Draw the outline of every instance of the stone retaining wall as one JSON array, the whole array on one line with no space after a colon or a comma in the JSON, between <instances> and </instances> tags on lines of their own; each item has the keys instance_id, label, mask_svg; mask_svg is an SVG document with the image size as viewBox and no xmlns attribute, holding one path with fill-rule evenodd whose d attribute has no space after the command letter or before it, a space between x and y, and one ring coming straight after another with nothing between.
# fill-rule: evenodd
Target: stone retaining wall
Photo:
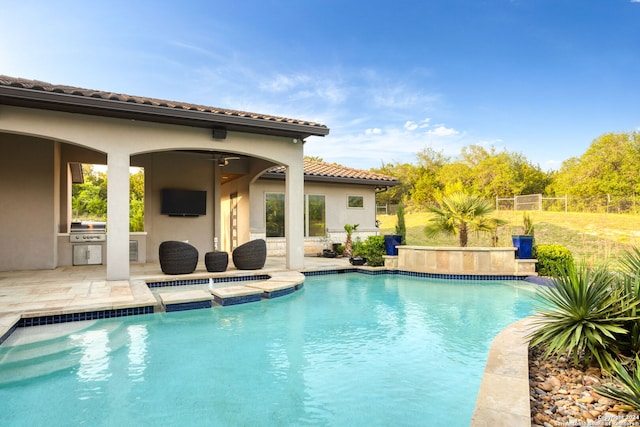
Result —
<instances>
[{"instance_id":1,"label":"stone retaining wall","mask_svg":"<svg viewBox=\"0 0 640 427\"><path fill-rule=\"evenodd\" d=\"M398 251L397 264L397 269L407 271L437 274L470 275L494 275L535 276L535 259L515 259L515 247L436 247L414 246L397 246ZM385 257L385 264L395 265L397 260L392 260L393 257Z\"/></svg>"}]
</instances>

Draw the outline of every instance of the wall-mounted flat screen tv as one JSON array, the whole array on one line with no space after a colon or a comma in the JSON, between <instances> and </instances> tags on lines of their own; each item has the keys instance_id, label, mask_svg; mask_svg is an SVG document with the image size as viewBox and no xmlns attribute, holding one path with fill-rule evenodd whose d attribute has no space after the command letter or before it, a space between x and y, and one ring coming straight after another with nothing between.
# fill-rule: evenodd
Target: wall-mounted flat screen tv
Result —
<instances>
[{"instance_id":1,"label":"wall-mounted flat screen tv","mask_svg":"<svg viewBox=\"0 0 640 427\"><path fill-rule=\"evenodd\" d=\"M195 216L206 215L206 191L192 190L168 189L161 189L161 214L172 216Z\"/></svg>"}]
</instances>

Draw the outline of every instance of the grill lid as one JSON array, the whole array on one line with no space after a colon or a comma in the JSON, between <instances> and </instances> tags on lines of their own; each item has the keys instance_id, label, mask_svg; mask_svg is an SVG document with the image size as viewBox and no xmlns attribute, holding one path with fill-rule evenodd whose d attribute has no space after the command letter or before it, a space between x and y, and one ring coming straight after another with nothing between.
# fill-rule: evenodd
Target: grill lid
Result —
<instances>
[{"instance_id":1,"label":"grill lid","mask_svg":"<svg viewBox=\"0 0 640 427\"><path fill-rule=\"evenodd\" d=\"M106 222L86 221L81 222L72 222L70 230L71 233L106 233Z\"/></svg>"}]
</instances>

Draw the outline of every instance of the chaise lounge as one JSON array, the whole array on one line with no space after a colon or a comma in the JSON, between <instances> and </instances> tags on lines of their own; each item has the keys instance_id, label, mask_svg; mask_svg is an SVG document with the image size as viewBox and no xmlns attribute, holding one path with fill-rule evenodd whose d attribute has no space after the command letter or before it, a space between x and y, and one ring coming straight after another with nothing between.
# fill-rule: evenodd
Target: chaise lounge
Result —
<instances>
[{"instance_id":1,"label":"chaise lounge","mask_svg":"<svg viewBox=\"0 0 640 427\"><path fill-rule=\"evenodd\" d=\"M237 269L242 270L256 270L264 267L266 260L266 243L264 239L259 239L250 241L239 246L232 252L232 256L233 262Z\"/></svg>"},{"instance_id":2,"label":"chaise lounge","mask_svg":"<svg viewBox=\"0 0 640 427\"><path fill-rule=\"evenodd\" d=\"M183 274L189 274L195 271L198 261L198 252L195 247L187 243L179 241L165 241L160 244L159 249L159 260L163 273L172 275Z\"/></svg>"}]
</instances>

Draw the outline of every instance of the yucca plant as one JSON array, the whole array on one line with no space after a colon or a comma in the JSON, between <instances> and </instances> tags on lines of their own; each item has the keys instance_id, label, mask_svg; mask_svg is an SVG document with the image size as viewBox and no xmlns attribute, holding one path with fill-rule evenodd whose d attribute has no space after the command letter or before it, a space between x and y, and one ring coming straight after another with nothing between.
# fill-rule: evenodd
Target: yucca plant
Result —
<instances>
[{"instance_id":1,"label":"yucca plant","mask_svg":"<svg viewBox=\"0 0 640 427\"><path fill-rule=\"evenodd\" d=\"M624 251L619 261L622 268L622 273L629 276L635 276L640 274L640 248L636 247L631 248L631 249Z\"/></svg>"},{"instance_id":2,"label":"yucca plant","mask_svg":"<svg viewBox=\"0 0 640 427\"><path fill-rule=\"evenodd\" d=\"M536 310L538 315L534 323L535 330L529 335L532 345L544 344L546 348L544 356L558 355L566 352L573 360L575 365L579 364L580 355L584 355L585 366L595 361L603 369L608 369L614 360L616 339L629 331L624 326L625 322L638 318L629 315L629 309L636 306L639 302L629 301L622 286L617 283L617 277L604 266L591 270L583 263L578 267L569 264L559 271L553 281L553 286L542 289L537 293L538 303Z\"/></svg>"},{"instance_id":3,"label":"yucca plant","mask_svg":"<svg viewBox=\"0 0 640 427\"><path fill-rule=\"evenodd\" d=\"M610 368L615 375L614 379L619 387L615 387L610 385L605 385L601 387L595 387L596 391L603 396L631 406L635 410L640 410L640 360L636 355L635 360L635 364L630 373L620 362L614 362Z\"/></svg>"},{"instance_id":4,"label":"yucca plant","mask_svg":"<svg viewBox=\"0 0 640 427\"><path fill-rule=\"evenodd\" d=\"M623 308L626 311L625 316L632 319L625 322L624 326L629 332L626 336L622 337L617 342L623 357L634 357L640 354L640 320L637 319L640 315L640 306L633 304L634 301L640 300L640 250L634 247L633 249L624 252L620 259L620 264L622 268L621 275L621 280L626 296Z\"/></svg>"},{"instance_id":5,"label":"yucca plant","mask_svg":"<svg viewBox=\"0 0 640 427\"><path fill-rule=\"evenodd\" d=\"M601 387L596 387L596 391L601 395L631 406L634 410L640 410L640 360L638 356L640 352L640 322L637 317L640 312L638 305L640 297L640 250L636 247L625 252L620 259L621 270L619 274L621 285L625 298L622 302L621 308L624 312L624 317L628 319L624 321L623 327L628 330L627 334L620 336L616 343L618 350L618 356L622 362L616 361L610 365L610 369L617 386L605 385Z\"/></svg>"}]
</instances>

